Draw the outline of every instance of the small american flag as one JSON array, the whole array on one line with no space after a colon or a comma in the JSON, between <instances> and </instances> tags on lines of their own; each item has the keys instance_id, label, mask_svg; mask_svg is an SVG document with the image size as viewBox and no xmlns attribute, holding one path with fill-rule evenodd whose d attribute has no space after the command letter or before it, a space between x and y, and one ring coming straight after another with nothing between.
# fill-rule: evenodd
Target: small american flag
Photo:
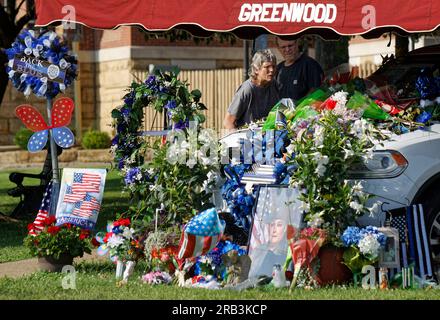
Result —
<instances>
[{"instance_id":1,"label":"small american flag","mask_svg":"<svg viewBox=\"0 0 440 320\"><path fill-rule=\"evenodd\" d=\"M84 201L80 201L80 202L75 203L74 208L72 212L72 214L78 216L86 218L88 218L95 214L95 210L93 210L89 208L83 206Z\"/></svg>"},{"instance_id":2,"label":"small american flag","mask_svg":"<svg viewBox=\"0 0 440 320\"><path fill-rule=\"evenodd\" d=\"M203 212L191 219L185 227L180 241L178 259L193 257L195 257L206 254L213 249L214 249L221 238L225 227L224 221L220 219L214 207Z\"/></svg>"},{"instance_id":3,"label":"small american flag","mask_svg":"<svg viewBox=\"0 0 440 320\"><path fill-rule=\"evenodd\" d=\"M33 223L33 228L29 229L29 234L34 235L34 236L38 234L42 231L44 227L43 223L48 216L49 216L49 212L52 189L52 180L48 185L45 193L42 200L41 205L38 212L36 217Z\"/></svg>"},{"instance_id":4,"label":"small american flag","mask_svg":"<svg viewBox=\"0 0 440 320\"><path fill-rule=\"evenodd\" d=\"M100 188L101 180L101 179L100 175L96 174L86 173L74 173L74 176L72 186L72 192L75 193L82 193L89 192L98 193Z\"/></svg>"},{"instance_id":5,"label":"small american flag","mask_svg":"<svg viewBox=\"0 0 440 320\"><path fill-rule=\"evenodd\" d=\"M81 207L84 209L94 210L98 210L98 212L100 208L100 204L98 200L94 197L87 193L82 202L82 203Z\"/></svg>"},{"instance_id":6,"label":"small american flag","mask_svg":"<svg viewBox=\"0 0 440 320\"><path fill-rule=\"evenodd\" d=\"M86 195L86 193L84 192L78 193L74 193L72 190L72 186L67 185L66 188L65 196L64 197L63 202L70 203L74 203L83 200Z\"/></svg>"}]
</instances>

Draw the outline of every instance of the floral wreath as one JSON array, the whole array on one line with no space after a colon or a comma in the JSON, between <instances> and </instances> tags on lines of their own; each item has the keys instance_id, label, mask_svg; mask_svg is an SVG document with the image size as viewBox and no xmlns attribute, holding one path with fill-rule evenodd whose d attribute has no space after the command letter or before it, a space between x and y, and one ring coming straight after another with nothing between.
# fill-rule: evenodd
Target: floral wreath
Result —
<instances>
[{"instance_id":1,"label":"floral wreath","mask_svg":"<svg viewBox=\"0 0 440 320\"><path fill-rule=\"evenodd\" d=\"M39 34L32 30L25 29L18 35L11 48L4 50L9 60L6 71L13 85L18 91L23 92L25 96L29 96L33 92L36 96L51 99L71 85L77 74L77 61L75 57L68 54L69 49L65 43L61 41L55 32L51 31L47 31ZM13 69L16 58L26 61L37 59L51 63L48 67L48 77L40 77L27 73L23 73ZM64 80L61 82L52 81L65 72Z\"/></svg>"}]
</instances>

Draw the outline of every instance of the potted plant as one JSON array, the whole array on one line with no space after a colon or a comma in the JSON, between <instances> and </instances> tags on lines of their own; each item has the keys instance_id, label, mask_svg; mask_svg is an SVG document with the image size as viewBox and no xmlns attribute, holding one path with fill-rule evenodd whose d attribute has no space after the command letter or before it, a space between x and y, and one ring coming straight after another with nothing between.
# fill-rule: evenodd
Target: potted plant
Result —
<instances>
[{"instance_id":1,"label":"potted plant","mask_svg":"<svg viewBox=\"0 0 440 320\"><path fill-rule=\"evenodd\" d=\"M369 209L364 205L369 197L363 190L362 184L350 181L350 171L372 155L372 151L376 142L385 140L387 136L368 121L362 117L363 109L346 109L347 93L341 91L334 94L332 98L335 102L333 108L323 110L304 119L297 119L290 128L291 143L288 149L289 154L287 165L293 165L298 169L291 175L290 186L300 189L300 198L303 202L303 207L305 214L305 219L310 227L321 228L325 230L327 235L326 245L320 250L321 269L335 270L334 274L340 275L347 281L346 273L331 266L326 266L322 256L330 257L333 263L337 263L337 268L346 268L341 263L344 249L341 239L342 234L347 227L355 224L357 218L367 213L374 214L378 204ZM324 254L326 250L332 251L330 255Z\"/></svg>"},{"instance_id":2,"label":"potted plant","mask_svg":"<svg viewBox=\"0 0 440 320\"><path fill-rule=\"evenodd\" d=\"M43 221L43 229L35 235L30 234L24 238L24 245L30 249L30 253L38 258L40 269L48 271L59 272L64 265L72 265L74 257L82 257L84 253L91 253L91 250L98 244L91 235L90 231L71 224L56 225L56 217L50 216ZM28 230L34 230L36 226L32 223L28 225Z\"/></svg>"}]
</instances>

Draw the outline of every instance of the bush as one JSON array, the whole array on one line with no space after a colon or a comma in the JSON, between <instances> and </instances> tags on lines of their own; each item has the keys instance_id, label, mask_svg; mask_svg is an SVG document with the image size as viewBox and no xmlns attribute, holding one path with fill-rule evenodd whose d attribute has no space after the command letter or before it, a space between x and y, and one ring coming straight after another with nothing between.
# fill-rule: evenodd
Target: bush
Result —
<instances>
[{"instance_id":1,"label":"bush","mask_svg":"<svg viewBox=\"0 0 440 320\"><path fill-rule=\"evenodd\" d=\"M86 149L102 149L109 148L111 144L111 139L108 133L93 130L89 130L91 131L86 132L83 137L82 140L82 147Z\"/></svg>"},{"instance_id":2,"label":"bush","mask_svg":"<svg viewBox=\"0 0 440 320\"><path fill-rule=\"evenodd\" d=\"M27 145L30 138L33 133L32 131L24 127L21 127L15 135L13 140L15 144L24 150L27 150Z\"/></svg>"}]
</instances>

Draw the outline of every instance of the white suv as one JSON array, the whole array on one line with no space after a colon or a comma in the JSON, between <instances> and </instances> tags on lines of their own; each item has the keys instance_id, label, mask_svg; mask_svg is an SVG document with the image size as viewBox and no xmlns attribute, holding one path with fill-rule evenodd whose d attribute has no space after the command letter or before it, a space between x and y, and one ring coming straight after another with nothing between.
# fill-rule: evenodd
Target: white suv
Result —
<instances>
[{"instance_id":1,"label":"white suv","mask_svg":"<svg viewBox=\"0 0 440 320\"><path fill-rule=\"evenodd\" d=\"M423 130L419 130L393 137L391 141L387 141L384 145L374 153L373 159L367 162L365 170L357 172L354 178L361 180L364 187L364 191L376 196L370 200L370 204L379 201L383 203L381 212L373 217L367 216L361 217L358 221L363 225L371 224L378 226L384 225L386 211L414 204L423 203L426 225L431 246L434 264L440 264L440 124L433 124Z\"/></svg>"},{"instance_id":2,"label":"white suv","mask_svg":"<svg viewBox=\"0 0 440 320\"><path fill-rule=\"evenodd\" d=\"M364 191L376 196L371 203L378 200L383 202L382 211L375 219L365 216L358 220L363 225L368 224L381 225L385 218L385 211L413 204L423 204L427 231L432 251L432 259L438 279L440 275L440 123L434 123L428 127L393 137L391 141L386 142L383 147L378 148L373 160L368 163L365 171L357 173L355 177L363 182ZM380 86L390 84L397 89L406 86L406 92L413 96L416 92L414 85L421 68L430 67L439 72L440 54L440 46L430 46L413 51L400 60L393 60L368 78ZM416 97L400 96L400 103Z\"/></svg>"}]
</instances>

